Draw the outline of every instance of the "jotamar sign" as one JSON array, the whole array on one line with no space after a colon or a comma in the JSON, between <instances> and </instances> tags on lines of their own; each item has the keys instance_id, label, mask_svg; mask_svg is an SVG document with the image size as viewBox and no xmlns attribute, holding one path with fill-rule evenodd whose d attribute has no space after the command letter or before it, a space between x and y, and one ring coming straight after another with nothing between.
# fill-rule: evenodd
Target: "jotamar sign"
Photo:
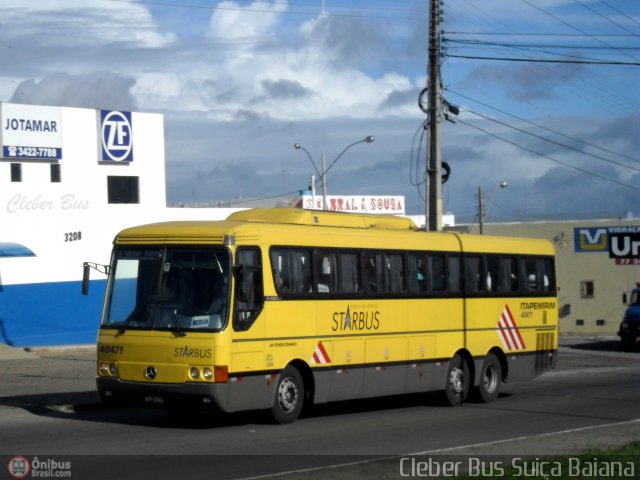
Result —
<instances>
[{"instance_id":1,"label":"jotamar sign","mask_svg":"<svg viewBox=\"0 0 640 480\"><path fill-rule=\"evenodd\" d=\"M132 117L131 112L102 110L99 112L100 118L100 135L102 148L100 160L107 162L129 162L133 161L133 136Z\"/></svg>"},{"instance_id":2,"label":"jotamar sign","mask_svg":"<svg viewBox=\"0 0 640 480\"><path fill-rule=\"evenodd\" d=\"M62 158L61 113L60 107L28 105L7 103L1 103L0 108L0 113L2 129L0 135L0 142L2 146L2 158L30 160L58 160Z\"/></svg>"}]
</instances>

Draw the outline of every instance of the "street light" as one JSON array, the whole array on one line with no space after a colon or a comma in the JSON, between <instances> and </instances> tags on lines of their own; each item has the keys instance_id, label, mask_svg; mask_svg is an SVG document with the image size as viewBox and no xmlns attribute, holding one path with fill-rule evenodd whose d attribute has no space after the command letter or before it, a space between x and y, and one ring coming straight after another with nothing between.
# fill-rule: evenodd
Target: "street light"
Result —
<instances>
[{"instance_id":1,"label":"street light","mask_svg":"<svg viewBox=\"0 0 640 480\"><path fill-rule=\"evenodd\" d=\"M482 187L478 187L478 209L479 227L479 231L480 235L484 235L484 224L485 220L488 216L488 209L485 214L484 203L484 193ZM508 182L506 180L502 180L499 184L495 186L490 197L489 202L489 210L493 204L493 199L498 188L499 187L504 189L508 186Z\"/></svg>"},{"instance_id":2,"label":"street light","mask_svg":"<svg viewBox=\"0 0 640 480\"><path fill-rule=\"evenodd\" d=\"M328 168L326 165L326 158L323 153L321 157L322 165L322 171L319 171L310 153L302 146L298 143L294 143L294 148L305 152L312 164L316 173L317 173L322 184L323 200L323 210L327 209L327 198L326 176L328 172L333 166L346 152L348 150L355 145L362 143L374 143L374 136L368 136L363 139L347 145L342 151L331 163Z\"/></svg>"}]
</instances>

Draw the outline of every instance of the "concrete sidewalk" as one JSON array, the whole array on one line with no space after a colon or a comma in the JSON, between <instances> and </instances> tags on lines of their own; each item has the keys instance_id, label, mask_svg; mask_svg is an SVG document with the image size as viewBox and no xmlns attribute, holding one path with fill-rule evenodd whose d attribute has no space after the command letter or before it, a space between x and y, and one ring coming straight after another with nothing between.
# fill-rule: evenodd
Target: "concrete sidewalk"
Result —
<instances>
[{"instance_id":1,"label":"concrete sidewalk","mask_svg":"<svg viewBox=\"0 0 640 480\"><path fill-rule=\"evenodd\" d=\"M40 405L53 405L85 403L99 401L95 386L96 368L96 346L77 346L25 349L0 344L0 404L28 407Z\"/></svg>"}]
</instances>

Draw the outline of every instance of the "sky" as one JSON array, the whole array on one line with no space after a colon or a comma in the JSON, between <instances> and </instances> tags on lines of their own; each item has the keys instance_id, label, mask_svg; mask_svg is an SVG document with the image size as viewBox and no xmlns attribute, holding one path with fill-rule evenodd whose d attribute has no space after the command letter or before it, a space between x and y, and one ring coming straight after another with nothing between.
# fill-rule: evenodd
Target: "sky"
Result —
<instances>
[{"instance_id":1,"label":"sky","mask_svg":"<svg viewBox=\"0 0 640 480\"><path fill-rule=\"evenodd\" d=\"M352 145L326 175L329 195L404 195L407 214L424 214L425 114L418 106L418 97L426 84L428 65L428 0L267 0L263 1L165 0L0 0L0 102L154 112L164 115L168 203L177 204L224 203L235 207L248 198L270 199L280 195L294 195L308 186L314 169L306 154L292 145L301 143L319 168L322 154L329 165L348 146L372 134L376 141ZM472 222L478 211L478 189L483 188L488 221L546 218L613 218L640 211L640 1L619 0L444 0L442 11L443 52L441 74L445 100L461 111L442 121L441 152L452 173L443 187L443 210Z\"/></svg>"}]
</instances>

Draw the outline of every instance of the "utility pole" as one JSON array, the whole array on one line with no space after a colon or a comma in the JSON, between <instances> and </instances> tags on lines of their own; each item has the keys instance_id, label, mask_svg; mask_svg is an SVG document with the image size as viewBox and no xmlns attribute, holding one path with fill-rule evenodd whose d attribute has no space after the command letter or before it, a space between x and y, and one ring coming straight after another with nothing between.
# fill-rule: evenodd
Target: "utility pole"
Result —
<instances>
[{"instance_id":1,"label":"utility pole","mask_svg":"<svg viewBox=\"0 0 640 480\"><path fill-rule=\"evenodd\" d=\"M442 164L440 138L440 120L442 116L442 96L440 80L440 58L441 46L440 42L441 0L430 0L428 62L428 108L429 142L427 153L426 170L425 174L427 189L425 212L425 228L430 231L442 231Z\"/></svg>"}]
</instances>

